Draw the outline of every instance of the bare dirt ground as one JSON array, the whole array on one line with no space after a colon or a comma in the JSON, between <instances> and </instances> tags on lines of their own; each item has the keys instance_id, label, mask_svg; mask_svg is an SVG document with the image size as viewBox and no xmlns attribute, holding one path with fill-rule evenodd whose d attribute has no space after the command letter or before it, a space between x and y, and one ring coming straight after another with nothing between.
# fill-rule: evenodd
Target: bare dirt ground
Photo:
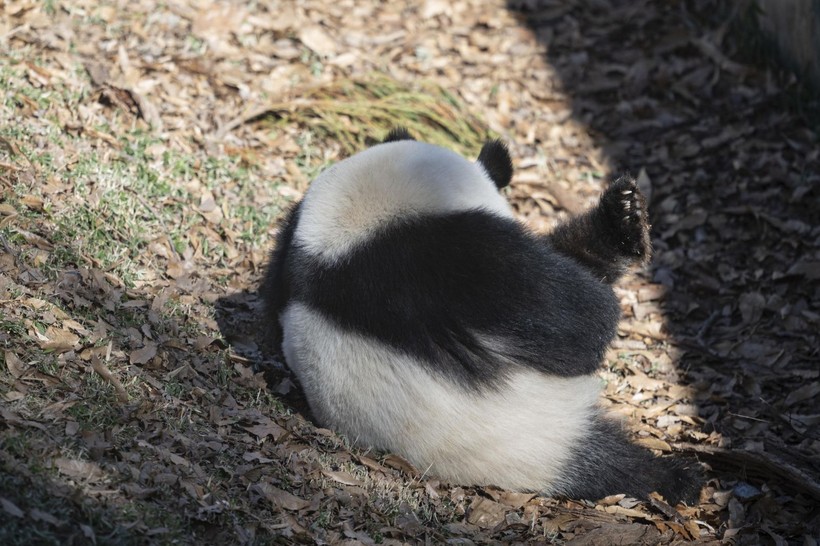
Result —
<instances>
[{"instance_id":1,"label":"bare dirt ground","mask_svg":"<svg viewBox=\"0 0 820 546\"><path fill-rule=\"evenodd\" d=\"M117 2L0 0L0 487L0 543L7 544L403 544L557 543L578 545L703 543L816 545L820 531L820 170L817 99L762 58L745 13L708 0L652 2L525 0L508 5L498 0L225 2L197 0ZM346 440L313 424L294 379L266 343L255 292L280 214L321 168L380 137L396 124L408 125L421 137L475 156L485 135L498 135L510 144L517 169L509 195L522 219L538 231L589 205L610 177L631 170L650 198L655 258L618 288L624 315L617 340L602 369L604 403L626 419L638 442L659 452L696 456L708 472L699 504L690 507L614 496L594 503L448 484L422 475L397 456L351 448Z\"/></svg>"}]
</instances>

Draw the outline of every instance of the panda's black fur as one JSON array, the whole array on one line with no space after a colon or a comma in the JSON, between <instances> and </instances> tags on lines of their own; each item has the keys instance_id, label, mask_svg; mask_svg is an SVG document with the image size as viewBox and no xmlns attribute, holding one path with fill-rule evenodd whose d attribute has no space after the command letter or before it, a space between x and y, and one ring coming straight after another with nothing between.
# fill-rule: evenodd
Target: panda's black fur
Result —
<instances>
[{"instance_id":1,"label":"panda's black fur","mask_svg":"<svg viewBox=\"0 0 820 546\"><path fill-rule=\"evenodd\" d=\"M595 375L615 332L621 311L611 286L631 265L647 261L650 251L645 205L634 181L624 177L610 185L595 208L563 224L546 238L529 233L491 192L509 184L513 166L505 146L496 140L486 144L475 165L439 148L415 142L405 129L393 130L382 143L335 166L324 173L284 220L261 292L266 302L271 334L301 381L314 414L324 423L362 444L401 453L419 467L452 480L594 499L620 492L641 496L657 490L670 501L693 500L699 486L694 472L678 461L658 457L630 443L620 425L604 416L596 403L598 387Z\"/></svg>"}]
</instances>

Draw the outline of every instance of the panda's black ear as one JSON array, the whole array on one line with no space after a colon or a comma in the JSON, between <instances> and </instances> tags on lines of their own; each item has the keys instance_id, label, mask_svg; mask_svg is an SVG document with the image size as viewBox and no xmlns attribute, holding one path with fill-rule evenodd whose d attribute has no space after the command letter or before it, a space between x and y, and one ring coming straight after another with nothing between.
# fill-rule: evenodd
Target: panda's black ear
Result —
<instances>
[{"instance_id":1,"label":"panda's black ear","mask_svg":"<svg viewBox=\"0 0 820 546\"><path fill-rule=\"evenodd\" d=\"M493 140L485 143L481 150L477 160L483 167L498 189L508 186L512 179L513 169L512 161L507 147L499 140Z\"/></svg>"},{"instance_id":2,"label":"panda's black ear","mask_svg":"<svg viewBox=\"0 0 820 546\"><path fill-rule=\"evenodd\" d=\"M382 143L386 143L391 142L405 140L415 140L411 134L405 128L401 127L396 127L389 132L387 136L383 139Z\"/></svg>"}]
</instances>

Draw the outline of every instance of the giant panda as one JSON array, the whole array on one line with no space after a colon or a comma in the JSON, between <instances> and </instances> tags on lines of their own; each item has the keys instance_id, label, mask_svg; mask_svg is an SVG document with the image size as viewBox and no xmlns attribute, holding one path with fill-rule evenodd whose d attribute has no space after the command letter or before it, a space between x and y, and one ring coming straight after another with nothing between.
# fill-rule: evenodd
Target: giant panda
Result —
<instances>
[{"instance_id":1,"label":"giant panda","mask_svg":"<svg viewBox=\"0 0 820 546\"><path fill-rule=\"evenodd\" d=\"M601 381L597 373L615 332L621 311L611 285L632 265L646 261L650 253L645 203L633 179L622 178L611 184L593 209L564 223L547 236L535 235L515 219L510 206L500 192L512 178L512 163L506 147L498 141L487 142L474 163L447 149L414 140L404 129L393 130L384 141L335 164L320 174L284 220L260 292L266 304L266 329L297 376L317 422L342 434L356 444L400 454L424 472L463 485L484 485L592 500L619 493L642 497L655 490L671 502L692 501L699 488L696 473L680 461L658 457L630 443L624 430L598 406Z\"/></svg>"}]
</instances>

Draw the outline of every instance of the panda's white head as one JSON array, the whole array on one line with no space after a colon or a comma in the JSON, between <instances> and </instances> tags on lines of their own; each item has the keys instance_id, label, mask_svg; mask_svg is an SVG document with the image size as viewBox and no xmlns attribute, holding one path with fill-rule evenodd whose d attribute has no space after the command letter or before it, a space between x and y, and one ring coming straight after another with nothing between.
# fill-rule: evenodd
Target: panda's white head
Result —
<instances>
[{"instance_id":1,"label":"panda's white head","mask_svg":"<svg viewBox=\"0 0 820 546\"><path fill-rule=\"evenodd\" d=\"M405 131L393 131L386 141L354 155L328 168L313 181L302 202L294 241L315 256L331 264L371 237L382 227L396 220L480 209L490 214L508 218L513 216L510 206L498 190L509 184L512 174L511 160L505 147L498 140L486 143L477 161L472 162L445 148L412 140Z\"/></svg>"}]
</instances>

